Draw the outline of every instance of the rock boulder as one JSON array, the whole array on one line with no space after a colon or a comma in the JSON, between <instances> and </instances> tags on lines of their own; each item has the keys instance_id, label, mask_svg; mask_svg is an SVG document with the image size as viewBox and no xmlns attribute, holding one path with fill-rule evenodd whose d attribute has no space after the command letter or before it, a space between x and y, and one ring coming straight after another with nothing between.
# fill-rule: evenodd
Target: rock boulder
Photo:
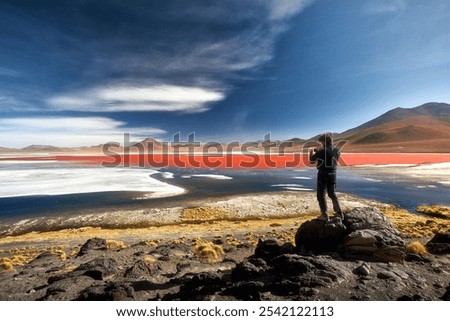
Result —
<instances>
[{"instance_id":1,"label":"rock boulder","mask_svg":"<svg viewBox=\"0 0 450 321\"><path fill-rule=\"evenodd\" d=\"M346 227L340 219L333 218L332 220L327 222L315 219L302 224L295 235L295 240L297 249L304 253L309 252L314 252L321 253L319 252L337 251L340 244L341 245L346 234Z\"/></svg>"},{"instance_id":2,"label":"rock boulder","mask_svg":"<svg viewBox=\"0 0 450 321\"><path fill-rule=\"evenodd\" d=\"M426 246L429 252L435 254L450 254L450 230L445 233L436 233L432 239L426 244Z\"/></svg>"},{"instance_id":3,"label":"rock boulder","mask_svg":"<svg viewBox=\"0 0 450 321\"><path fill-rule=\"evenodd\" d=\"M95 250L106 250L106 241L105 239L94 237L96 238L89 239L81 248L77 256L78 257L83 256L89 253L90 251Z\"/></svg>"},{"instance_id":4,"label":"rock boulder","mask_svg":"<svg viewBox=\"0 0 450 321\"><path fill-rule=\"evenodd\" d=\"M306 222L300 226L295 237L296 245L296 249L301 252L310 252L314 253L331 252L338 252L341 256L351 259L361 259L367 261L390 262L398 262L403 261L405 254L405 243L400 236L400 233L380 211L374 208L365 207L363 208L356 208L346 214L343 221L339 219L333 219L328 222L313 220Z\"/></svg>"}]
</instances>

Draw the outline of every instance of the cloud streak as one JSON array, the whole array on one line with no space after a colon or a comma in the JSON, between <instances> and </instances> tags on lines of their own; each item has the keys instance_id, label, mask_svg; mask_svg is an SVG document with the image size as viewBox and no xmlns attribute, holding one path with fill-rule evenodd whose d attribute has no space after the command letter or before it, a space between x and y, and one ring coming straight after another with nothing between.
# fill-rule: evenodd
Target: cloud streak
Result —
<instances>
[{"instance_id":1,"label":"cloud streak","mask_svg":"<svg viewBox=\"0 0 450 321\"><path fill-rule=\"evenodd\" d=\"M18 77L20 76L20 72L8 68L0 67L0 77L6 76L7 77Z\"/></svg>"},{"instance_id":2,"label":"cloud streak","mask_svg":"<svg viewBox=\"0 0 450 321\"><path fill-rule=\"evenodd\" d=\"M275 1L267 1L270 9L270 20L281 20L288 19L305 9L308 5L312 4L315 0L279 0Z\"/></svg>"},{"instance_id":3,"label":"cloud streak","mask_svg":"<svg viewBox=\"0 0 450 321\"><path fill-rule=\"evenodd\" d=\"M224 94L218 91L195 87L188 87L168 85L153 85L155 86L138 87L122 86L102 87L81 91L67 95L56 96L49 99L48 102L55 110L69 110L99 112L142 111L160 111L171 112L175 111L184 112L201 112L208 109L207 105L224 99Z\"/></svg>"},{"instance_id":4,"label":"cloud streak","mask_svg":"<svg viewBox=\"0 0 450 321\"><path fill-rule=\"evenodd\" d=\"M233 88L233 82L236 78L247 79L249 73L256 71L273 58L273 51L277 37L287 29L288 21L311 4L313 0L242 1L232 0L207 7L203 1L192 1L182 10L170 3L159 6L166 17L165 28L150 28L148 21L161 19L161 12L157 17L149 4L140 9L134 6L125 6L113 0L110 4L111 8L121 8L124 20L133 19L133 24L125 23L112 26L116 33L107 32L102 33L98 32L95 39L82 39L77 35L56 35L78 50L72 49L71 54L80 52L84 62L90 56L91 63L90 68L80 67L84 71L82 81L68 85L69 90L63 90L47 97L45 101L52 109L91 112L154 111L199 113L210 110L214 103L224 100ZM70 58L72 63L78 59L76 55ZM81 33L87 33L83 28Z\"/></svg>"},{"instance_id":5,"label":"cloud streak","mask_svg":"<svg viewBox=\"0 0 450 321\"><path fill-rule=\"evenodd\" d=\"M131 4L118 0L102 2L87 2L83 0L61 0L56 7L48 2L41 2L34 7L16 3L0 4L0 49L1 64L0 69L0 106L2 146L24 146L35 143L62 146L90 145L120 139L123 132L129 132L138 137L162 135L166 132L158 128L142 128L143 116L152 118L152 122L163 124L169 130L198 130L204 124L196 124L192 114L205 113L202 117L211 117L211 124L217 119L211 111L218 105L222 108L226 99L249 79L257 79L262 67L274 58L274 50L278 37L288 29L290 19L304 10L314 0L279 0L275 1L255 0L248 1L232 0L209 3L202 0L178 1L145 1ZM105 113L112 117L70 117L65 115L99 116ZM133 126L115 119L124 116ZM233 113L235 106L228 106L227 112Z\"/></svg>"},{"instance_id":6,"label":"cloud streak","mask_svg":"<svg viewBox=\"0 0 450 321\"><path fill-rule=\"evenodd\" d=\"M8 147L27 146L33 143L39 136L39 144L52 145L60 147L67 147L88 146L102 144L110 141L123 142L123 133L129 133L135 139L141 139L147 137L157 137L166 133L166 131L158 128L148 127L130 127L124 122L105 117L24 117L22 118L8 118L0 119L0 133L2 137L2 147Z\"/></svg>"},{"instance_id":7,"label":"cloud streak","mask_svg":"<svg viewBox=\"0 0 450 321\"><path fill-rule=\"evenodd\" d=\"M371 15L374 14L384 14L397 13L401 12L406 9L408 5L407 4L406 0L378 0L374 1L370 1L365 4L363 8L364 13Z\"/></svg>"}]
</instances>

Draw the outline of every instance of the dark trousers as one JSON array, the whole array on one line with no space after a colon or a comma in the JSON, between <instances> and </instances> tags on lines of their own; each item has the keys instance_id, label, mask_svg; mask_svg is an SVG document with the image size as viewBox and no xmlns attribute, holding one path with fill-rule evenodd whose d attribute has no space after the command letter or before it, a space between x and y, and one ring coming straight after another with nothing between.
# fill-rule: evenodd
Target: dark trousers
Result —
<instances>
[{"instance_id":1,"label":"dark trousers","mask_svg":"<svg viewBox=\"0 0 450 321\"><path fill-rule=\"evenodd\" d=\"M326 192L332 201L333 207L335 214L342 214L341 210L335 189L336 189L336 171L330 172L325 172L319 171L317 178L317 198L322 215L328 217L327 211Z\"/></svg>"}]
</instances>

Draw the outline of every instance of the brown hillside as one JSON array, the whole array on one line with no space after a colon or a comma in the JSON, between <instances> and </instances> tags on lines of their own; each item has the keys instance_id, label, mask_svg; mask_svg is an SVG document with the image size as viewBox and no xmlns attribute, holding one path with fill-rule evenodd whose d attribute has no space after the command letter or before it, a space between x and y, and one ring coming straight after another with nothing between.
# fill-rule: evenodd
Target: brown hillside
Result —
<instances>
[{"instance_id":1,"label":"brown hillside","mask_svg":"<svg viewBox=\"0 0 450 321\"><path fill-rule=\"evenodd\" d=\"M384 124L371 127L356 131L349 131L335 137L340 140L349 140L345 147L346 152L450 152L450 120L444 117L420 116L415 116L400 120L391 121Z\"/></svg>"}]
</instances>

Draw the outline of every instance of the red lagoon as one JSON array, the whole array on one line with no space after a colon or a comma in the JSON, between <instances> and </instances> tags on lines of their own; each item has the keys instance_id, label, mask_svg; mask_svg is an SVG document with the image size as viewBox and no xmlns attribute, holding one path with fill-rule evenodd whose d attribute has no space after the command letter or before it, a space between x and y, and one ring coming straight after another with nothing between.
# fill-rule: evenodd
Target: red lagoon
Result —
<instances>
[{"instance_id":1,"label":"red lagoon","mask_svg":"<svg viewBox=\"0 0 450 321\"><path fill-rule=\"evenodd\" d=\"M63 161L79 163L89 165L99 165L113 167L126 167L130 166L149 167L204 168L215 169L231 169L235 170L268 169L299 168L311 166L308 161L308 155L300 153L287 153L283 155L277 154L258 154L254 153L244 154L160 154L155 153L151 154L115 154L110 156L102 155L61 155L20 157L0 158L0 160L19 161ZM410 164L415 165L431 163L437 163L450 162L450 154L430 153L342 153L341 157L339 162L341 166L372 165Z\"/></svg>"}]
</instances>

